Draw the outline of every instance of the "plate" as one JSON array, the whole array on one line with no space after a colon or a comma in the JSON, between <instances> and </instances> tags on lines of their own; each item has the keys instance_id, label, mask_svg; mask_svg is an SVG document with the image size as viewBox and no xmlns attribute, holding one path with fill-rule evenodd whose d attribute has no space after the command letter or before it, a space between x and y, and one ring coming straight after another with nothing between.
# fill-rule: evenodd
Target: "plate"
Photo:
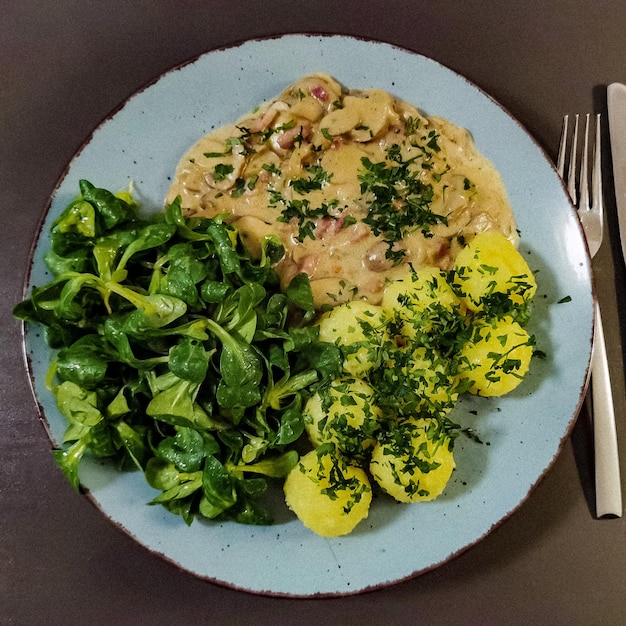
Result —
<instances>
[{"instance_id":1,"label":"plate","mask_svg":"<svg viewBox=\"0 0 626 626\"><path fill-rule=\"evenodd\" d=\"M41 285L50 278L43 263L50 225L77 192L79 179L85 178L101 187L117 190L132 184L143 206L159 211L179 158L202 134L235 120L300 77L323 70L351 88L383 88L430 114L441 116L471 130L478 148L497 166L506 185L521 234L521 249L537 277L538 291L530 329L546 358L534 359L529 375L515 392L501 399L464 399L455 410L456 421L478 429L484 445L460 437L455 447L457 468L443 496L431 503L400 505L382 497L375 499L368 519L347 537L326 539L307 531L275 496L279 512L275 526L264 527L197 521L187 528L182 519L158 507L145 505L156 495L138 472L124 474L86 458L81 467L81 481L92 501L110 520L148 549L197 576L235 588L268 595L319 596L356 593L397 582L435 568L476 543L519 508L554 461L576 418L586 381L592 335L593 299L590 262L577 216L551 162L523 128L498 103L461 76L429 58L383 43L341 36L291 35L252 41L208 53L165 74L130 98L92 133L55 188L34 247L28 286ZM61 440L66 425L45 385L45 374L52 356L38 327L25 329L26 352L35 395L54 446Z\"/></svg>"}]
</instances>

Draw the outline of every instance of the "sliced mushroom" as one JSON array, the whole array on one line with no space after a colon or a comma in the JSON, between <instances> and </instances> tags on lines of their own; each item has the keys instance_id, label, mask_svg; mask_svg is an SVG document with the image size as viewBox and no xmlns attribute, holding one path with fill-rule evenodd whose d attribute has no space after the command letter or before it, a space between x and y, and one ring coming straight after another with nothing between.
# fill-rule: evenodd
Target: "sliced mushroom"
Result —
<instances>
[{"instance_id":1,"label":"sliced mushroom","mask_svg":"<svg viewBox=\"0 0 626 626\"><path fill-rule=\"evenodd\" d=\"M277 100L272 102L257 116L251 120L248 119L241 122L241 126L243 126L253 133L258 133L266 130L281 112L285 112L289 109L289 105L281 100Z\"/></svg>"},{"instance_id":2,"label":"sliced mushroom","mask_svg":"<svg viewBox=\"0 0 626 626\"><path fill-rule=\"evenodd\" d=\"M243 216L232 223L237 229L243 245L252 257L257 259L261 257L263 240L266 236L270 236L276 232L276 226L265 222L256 217L250 216Z\"/></svg>"},{"instance_id":3,"label":"sliced mushroom","mask_svg":"<svg viewBox=\"0 0 626 626\"><path fill-rule=\"evenodd\" d=\"M235 145L232 149L231 153L223 156L215 164L212 169L205 172L204 178L209 186L221 191L226 191L234 186L242 171L246 161L245 148L241 145Z\"/></svg>"},{"instance_id":4,"label":"sliced mushroom","mask_svg":"<svg viewBox=\"0 0 626 626\"><path fill-rule=\"evenodd\" d=\"M334 306L352 300L357 289L355 285L342 278L332 278L323 278L311 281L311 289L316 307L320 308L326 305Z\"/></svg>"},{"instance_id":5,"label":"sliced mushroom","mask_svg":"<svg viewBox=\"0 0 626 626\"><path fill-rule=\"evenodd\" d=\"M394 107L394 101L391 95L384 91L374 89L360 96L346 95L343 100L343 108L331 112L320 121L320 126L327 129L328 133L333 136L349 133L352 139L359 142L366 142L371 140L391 124L397 124L401 121Z\"/></svg>"},{"instance_id":6,"label":"sliced mushroom","mask_svg":"<svg viewBox=\"0 0 626 626\"><path fill-rule=\"evenodd\" d=\"M384 241L376 241L366 252L363 261L363 265L368 269L375 272L383 272L392 268L394 264L393 260L388 258L387 253L389 250L389 244Z\"/></svg>"}]
</instances>

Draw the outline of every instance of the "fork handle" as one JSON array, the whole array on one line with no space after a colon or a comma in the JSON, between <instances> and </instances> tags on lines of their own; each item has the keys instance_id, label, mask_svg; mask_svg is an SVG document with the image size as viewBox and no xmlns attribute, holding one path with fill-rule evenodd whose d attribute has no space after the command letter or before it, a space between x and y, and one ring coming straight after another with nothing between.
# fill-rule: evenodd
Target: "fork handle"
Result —
<instances>
[{"instance_id":1,"label":"fork handle","mask_svg":"<svg viewBox=\"0 0 626 626\"><path fill-rule=\"evenodd\" d=\"M595 456L596 512L597 517L608 515L622 517L622 498L616 428L612 393L600 307L596 301L595 310L595 331L591 362L594 444Z\"/></svg>"}]
</instances>

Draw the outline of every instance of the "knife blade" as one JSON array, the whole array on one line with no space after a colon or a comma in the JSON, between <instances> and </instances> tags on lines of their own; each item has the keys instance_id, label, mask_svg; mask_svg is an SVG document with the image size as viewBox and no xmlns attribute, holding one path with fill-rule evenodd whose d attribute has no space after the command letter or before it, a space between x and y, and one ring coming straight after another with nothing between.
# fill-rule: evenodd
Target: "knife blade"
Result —
<instances>
[{"instance_id":1,"label":"knife blade","mask_svg":"<svg viewBox=\"0 0 626 626\"><path fill-rule=\"evenodd\" d=\"M621 247L624 261L626 261L626 85L619 83L611 83L607 89L607 99L609 132L613 169L614 185L619 227Z\"/></svg>"}]
</instances>

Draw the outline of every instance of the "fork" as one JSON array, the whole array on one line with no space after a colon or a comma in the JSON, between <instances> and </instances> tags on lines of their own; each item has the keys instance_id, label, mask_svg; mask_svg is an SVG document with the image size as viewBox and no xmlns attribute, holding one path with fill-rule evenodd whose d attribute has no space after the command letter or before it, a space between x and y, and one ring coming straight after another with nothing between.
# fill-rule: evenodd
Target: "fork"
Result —
<instances>
[{"instance_id":1,"label":"fork","mask_svg":"<svg viewBox=\"0 0 626 626\"><path fill-rule=\"evenodd\" d=\"M594 338L590 365L591 379L591 399L587 395L587 400L591 405L593 428L595 467L596 517L622 516L622 498L614 408L600 307L596 299L594 306ZM590 115L586 114L585 126L578 182L576 176L579 127L579 114L574 117L574 125L570 151L567 179L567 188L573 203L578 209L579 218L584 232L591 257L595 256L601 245L603 237L603 204L601 163L600 114L596 115L591 182L591 203L589 195L589 174L588 170ZM564 179L569 116L565 115L564 119L557 163L558 173Z\"/></svg>"}]
</instances>

